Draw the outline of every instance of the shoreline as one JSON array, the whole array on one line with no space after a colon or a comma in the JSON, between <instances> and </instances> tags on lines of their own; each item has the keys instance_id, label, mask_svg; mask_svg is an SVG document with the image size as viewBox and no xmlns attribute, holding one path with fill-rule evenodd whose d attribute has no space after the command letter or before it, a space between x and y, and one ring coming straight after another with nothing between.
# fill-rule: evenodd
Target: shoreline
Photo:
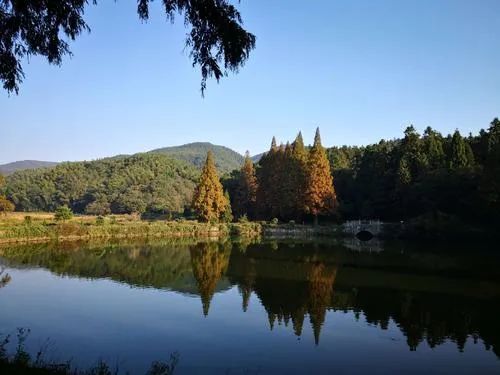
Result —
<instances>
[{"instance_id":1,"label":"shoreline","mask_svg":"<svg viewBox=\"0 0 500 375\"><path fill-rule=\"evenodd\" d=\"M341 225L332 225L319 226L296 224L272 224L261 222L223 223L212 224L186 220L176 221L128 221L124 222L99 224L75 219L69 221L57 223L51 222L33 222L27 223L23 222L0 225L0 244L49 242L54 241L70 241L100 239L153 238L198 238L202 239L211 238L239 237L246 238L264 237L277 239L282 238L331 237L339 238L347 236Z\"/></svg>"},{"instance_id":2,"label":"shoreline","mask_svg":"<svg viewBox=\"0 0 500 375\"><path fill-rule=\"evenodd\" d=\"M56 222L46 214L35 214L26 216L23 221L20 215L6 216L3 221L0 216L0 244L49 242L54 241L72 241L97 239L158 238L197 238L201 239L234 237L251 238L262 237L270 239L286 239L320 237L341 239L346 238L357 239L356 233L344 225L330 223L317 226L306 224L284 223L272 223L260 221L254 221L230 223L204 223L192 220L142 220L131 215L105 217L77 216L70 220L62 222ZM394 223L384 223L381 231L372 237L378 240L407 240L423 242L428 241L443 241L447 242L472 241L488 241L495 238L494 233L485 228L479 228L461 227L453 228L437 225L432 225L421 227L413 225Z\"/></svg>"}]
</instances>

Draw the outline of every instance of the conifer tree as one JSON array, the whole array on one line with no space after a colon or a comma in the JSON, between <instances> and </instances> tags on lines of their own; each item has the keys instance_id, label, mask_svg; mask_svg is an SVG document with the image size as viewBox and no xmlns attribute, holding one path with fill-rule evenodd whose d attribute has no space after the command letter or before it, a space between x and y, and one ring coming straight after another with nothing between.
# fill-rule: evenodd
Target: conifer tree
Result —
<instances>
[{"instance_id":1,"label":"conifer tree","mask_svg":"<svg viewBox=\"0 0 500 375\"><path fill-rule=\"evenodd\" d=\"M313 146L310 151L308 157L306 182L305 197L304 197L306 212L313 215L315 224L317 225L318 215L322 215L331 214L334 210L336 198L333 183L329 162L324 148L322 147L319 129L317 127Z\"/></svg>"},{"instance_id":2,"label":"conifer tree","mask_svg":"<svg viewBox=\"0 0 500 375\"><path fill-rule=\"evenodd\" d=\"M279 149L277 146L275 137L273 137L271 144L270 150L263 156L259 162L260 167L257 174L258 186L257 192L258 210L258 216L264 219L269 219L278 215L279 213L279 195L280 193L278 183L279 185L280 176L278 163L279 153Z\"/></svg>"},{"instance_id":3,"label":"conifer tree","mask_svg":"<svg viewBox=\"0 0 500 375\"><path fill-rule=\"evenodd\" d=\"M288 220L293 217L297 203L295 199L295 182L296 166L293 159L293 152L292 147L288 142L284 148L284 151L281 152L280 164L279 169L281 177L279 182L280 194L279 193L280 202L279 206L280 208L279 215L281 219Z\"/></svg>"},{"instance_id":4,"label":"conifer tree","mask_svg":"<svg viewBox=\"0 0 500 375\"><path fill-rule=\"evenodd\" d=\"M305 206L304 205L304 195L306 183L306 173L308 153L305 148L301 132L300 131L292 145L292 165L289 171L292 182L293 190L293 195L292 199L294 203L294 209L293 214L295 219L300 219L304 213Z\"/></svg>"},{"instance_id":5,"label":"conifer tree","mask_svg":"<svg viewBox=\"0 0 500 375\"><path fill-rule=\"evenodd\" d=\"M192 205L193 210L195 211L200 221L208 222L217 221L220 219L227 208L228 203L224 195L223 188L218 176L212 152L208 150L206 161L204 166L197 186L194 193Z\"/></svg>"},{"instance_id":6,"label":"conifer tree","mask_svg":"<svg viewBox=\"0 0 500 375\"><path fill-rule=\"evenodd\" d=\"M403 186L408 185L411 183L412 177L411 172L408 165L407 159L403 157L403 158L400 159L400 161L398 169L398 178L400 186L403 185Z\"/></svg>"},{"instance_id":7,"label":"conifer tree","mask_svg":"<svg viewBox=\"0 0 500 375\"><path fill-rule=\"evenodd\" d=\"M253 163L249 156L248 150L245 155L245 159L240 172L236 194L237 207L236 208L236 213L238 217L245 215L251 219L255 218L256 201L257 191L257 180Z\"/></svg>"},{"instance_id":8,"label":"conifer tree","mask_svg":"<svg viewBox=\"0 0 500 375\"><path fill-rule=\"evenodd\" d=\"M438 168L443 167L445 156L441 134L435 131L430 127L425 128L424 136L425 152L427 154L427 158L429 162L429 166L434 169Z\"/></svg>"},{"instance_id":9,"label":"conifer tree","mask_svg":"<svg viewBox=\"0 0 500 375\"><path fill-rule=\"evenodd\" d=\"M473 158L472 151L469 146L457 129L452 136L451 145L451 151L450 160L449 164L451 169L453 169L471 166L473 164L473 160L470 159Z\"/></svg>"},{"instance_id":10,"label":"conifer tree","mask_svg":"<svg viewBox=\"0 0 500 375\"><path fill-rule=\"evenodd\" d=\"M300 160L305 163L307 162L307 152L304 145L302 133L301 134L300 130L295 140L292 145L293 149L293 156L295 159Z\"/></svg>"}]
</instances>

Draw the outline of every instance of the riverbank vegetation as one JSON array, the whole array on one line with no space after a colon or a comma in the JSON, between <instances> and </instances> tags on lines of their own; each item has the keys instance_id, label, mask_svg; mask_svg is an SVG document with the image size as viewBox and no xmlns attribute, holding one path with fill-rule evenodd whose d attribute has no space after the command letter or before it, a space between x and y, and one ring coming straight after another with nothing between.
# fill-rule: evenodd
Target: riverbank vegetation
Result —
<instances>
[{"instance_id":1,"label":"riverbank vegetation","mask_svg":"<svg viewBox=\"0 0 500 375\"><path fill-rule=\"evenodd\" d=\"M18 328L17 332L14 339L16 342L14 353L9 353L9 345L13 339L11 335L0 336L0 373L12 375L114 375L121 373L118 365L112 366L101 359L97 361L95 365L87 369L79 369L72 365L70 361L59 363L61 362L47 360L44 358L46 349L43 345L33 357L26 349L26 342L29 337L30 330L25 328ZM163 362L157 361L153 362L146 374L149 375L173 375L179 361L179 357L178 353L173 353L168 361Z\"/></svg>"},{"instance_id":2,"label":"riverbank vegetation","mask_svg":"<svg viewBox=\"0 0 500 375\"><path fill-rule=\"evenodd\" d=\"M21 213L10 213L0 217L0 243L24 241L72 240L77 239L108 238L161 237L223 237L232 235L250 237L259 236L263 229L263 224L252 222L226 223L203 223L192 220L143 220L137 215L112 215L107 217L86 215L80 215L63 220L59 219L56 214L48 213L32 213L28 216Z\"/></svg>"}]
</instances>

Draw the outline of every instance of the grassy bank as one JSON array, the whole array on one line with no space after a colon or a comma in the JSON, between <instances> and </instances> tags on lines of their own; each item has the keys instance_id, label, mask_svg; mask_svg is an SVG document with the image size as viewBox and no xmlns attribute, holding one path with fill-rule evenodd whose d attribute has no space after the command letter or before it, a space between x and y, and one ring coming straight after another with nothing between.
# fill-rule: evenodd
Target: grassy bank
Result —
<instances>
[{"instance_id":1,"label":"grassy bank","mask_svg":"<svg viewBox=\"0 0 500 375\"><path fill-rule=\"evenodd\" d=\"M0 216L0 243L25 242L109 238L148 238L193 237L197 238L237 236L246 237L254 237L263 235L272 238L286 238L320 236L343 236L341 225L316 226L295 224L291 223L283 224L260 222L216 223L218 224L202 223L192 220L178 220L174 221L160 220L141 220L140 216L130 215L114 215L107 217L99 217L87 215L78 215L69 220L63 222L55 220L53 213L21 213L18 212Z\"/></svg>"},{"instance_id":2,"label":"grassy bank","mask_svg":"<svg viewBox=\"0 0 500 375\"><path fill-rule=\"evenodd\" d=\"M331 224L318 226L297 224L293 223L259 222L220 223L214 224L198 222L194 220L145 220L136 215L113 215L106 217L99 217L87 215L79 215L63 222L54 220L54 213L23 213L18 212L0 216L0 243L24 242L110 238L197 238L234 236L251 237L263 236L276 239L318 237L350 237L354 235L345 233L342 224ZM382 232L378 235L381 239L436 240L456 241L467 240L486 240L498 237L498 232L489 228L477 228L440 215L430 217L421 217L402 223L385 223Z\"/></svg>"},{"instance_id":3,"label":"grassy bank","mask_svg":"<svg viewBox=\"0 0 500 375\"><path fill-rule=\"evenodd\" d=\"M133 215L110 216L105 218L92 216L78 216L64 222L55 221L52 214L46 213L34 213L29 215L17 213L0 216L0 243L38 241L88 239L98 238L173 237L222 237L232 235L253 237L261 235L262 227L260 223L225 223L213 224L187 220L173 221L144 221Z\"/></svg>"}]
</instances>

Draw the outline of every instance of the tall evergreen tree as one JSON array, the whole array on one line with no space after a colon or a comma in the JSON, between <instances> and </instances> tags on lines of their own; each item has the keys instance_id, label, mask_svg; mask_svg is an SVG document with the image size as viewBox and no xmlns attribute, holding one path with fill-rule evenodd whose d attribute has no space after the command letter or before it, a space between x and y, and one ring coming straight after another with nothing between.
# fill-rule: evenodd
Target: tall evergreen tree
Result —
<instances>
[{"instance_id":1,"label":"tall evergreen tree","mask_svg":"<svg viewBox=\"0 0 500 375\"><path fill-rule=\"evenodd\" d=\"M206 161L204 166L197 186L194 193L192 207L200 220L205 222L218 221L226 210L228 202L224 196L223 188L218 176L212 152L208 150Z\"/></svg>"},{"instance_id":2,"label":"tall evergreen tree","mask_svg":"<svg viewBox=\"0 0 500 375\"><path fill-rule=\"evenodd\" d=\"M308 154L304 144L301 132L300 131L292 145L292 159L290 168L288 172L291 180L291 184L293 191L291 199L294 205L293 215L295 219L300 220L304 213L305 208L304 201L304 195L306 184L306 173Z\"/></svg>"},{"instance_id":3,"label":"tall evergreen tree","mask_svg":"<svg viewBox=\"0 0 500 375\"><path fill-rule=\"evenodd\" d=\"M428 161L427 156L424 150L423 143L421 139L419 134L413 126L414 125L410 125L404 132L405 136L402 141L401 150L401 158L406 159L406 163L411 175L415 177L419 176L427 169L428 165Z\"/></svg>"},{"instance_id":4,"label":"tall evergreen tree","mask_svg":"<svg viewBox=\"0 0 500 375\"><path fill-rule=\"evenodd\" d=\"M293 152L293 156L295 159L303 161L304 163L307 162L307 151L305 148L301 131L300 130L292 145Z\"/></svg>"},{"instance_id":5,"label":"tall evergreen tree","mask_svg":"<svg viewBox=\"0 0 500 375\"><path fill-rule=\"evenodd\" d=\"M317 225L318 215L324 215L331 214L334 210L336 198L333 183L329 162L324 148L322 147L319 129L317 127L313 146L309 152L307 174L306 179L305 202L306 212L314 216L315 223Z\"/></svg>"},{"instance_id":6,"label":"tall evergreen tree","mask_svg":"<svg viewBox=\"0 0 500 375\"><path fill-rule=\"evenodd\" d=\"M403 157L403 158L400 159L400 161L398 169L398 174L399 184L403 186L409 185L411 183L412 177L411 172L408 165L407 159Z\"/></svg>"},{"instance_id":7,"label":"tall evergreen tree","mask_svg":"<svg viewBox=\"0 0 500 375\"><path fill-rule=\"evenodd\" d=\"M279 215L279 190L280 176L279 164L280 150L277 145L275 137L273 137L271 144L270 150L263 156L259 162L260 167L257 172L258 188L257 192L258 216L264 219L268 219Z\"/></svg>"},{"instance_id":8,"label":"tall evergreen tree","mask_svg":"<svg viewBox=\"0 0 500 375\"><path fill-rule=\"evenodd\" d=\"M256 213L257 181L254 165L247 150L245 155L245 159L240 171L236 195L236 215L239 217L246 215L252 219L256 217Z\"/></svg>"},{"instance_id":9,"label":"tall evergreen tree","mask_svg":"<svg viewBox=\"0 0 500 375\"><path fill-rule=\"evenodd\" d=\"M280 192L279 199L280 197L279 211L279 215L282 220L288 220L294 216L295 208L297 204L295 200L295 182L296 166L294 162L292 153L293 153L292 147L288 141L283 151L281 151L280 165L279 169L281 177L279 182Z\"/></svg>"},{"instance_id":10,"label":"tall evergreen tree","mask_svg":"<svg viewBox=\"0 0 500 375\"><path fill-rule=\"evenodd\" d=\"M487 139L487 148L481 185L482 198L487 209L486 211L495 219L498 220L498 212L500 212L500 120L496 117L491 123L489 128L485 135Z\"/></svg>"},{"instance_id":11,"label":"tall evergreen tree","mask_svg":"<svg viewBox=\"0 0 500 375\"><path fill-rule=\"evenodd\" d=\"M445 155L443 147L443 143L441 134L435 131L430 127L426 127L424 134L424 138L425 152L431 168L435 169L443 167L445 159Z\"/></svg>"},{"instance_id":12,"label":"tall evergreen tree","mask_svg":"<svg viewBox=\"0 0 500 375\"><path fill-rule=\"evenodd\" d=\"M449 164L450 168L453 169L461 168L470 166L473 164L473 160L470 159L473 158L472 151L469 144L467 143L458 130L456 130L453 135L451 141Z\"/></svg>"}]
</instances>

